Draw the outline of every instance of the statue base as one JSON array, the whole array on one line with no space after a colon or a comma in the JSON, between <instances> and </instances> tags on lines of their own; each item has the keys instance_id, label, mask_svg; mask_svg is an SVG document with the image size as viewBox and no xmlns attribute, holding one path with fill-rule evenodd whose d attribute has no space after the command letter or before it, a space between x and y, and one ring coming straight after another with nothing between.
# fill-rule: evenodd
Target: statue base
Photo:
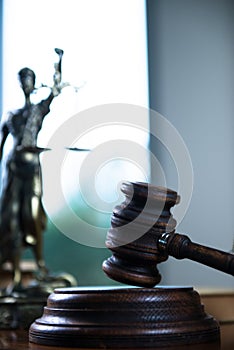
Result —
<instances>
[{"instance_id":1,"label":"statue base","mask_svg":"<svg viewBox=\"0 0 234 350\"><path fill-rule=\"evenodd\" d=\"M10 292L5 288L1 290L0 297L0 329L28 329L29 327L36 318L40 317L43 312L43 310L46 305L48 296L53 292L55 288L70 287L76 285L76 280L70 275L65 273L58 275L49 275L40 280L33 280L26 286L22 286L14 289Z\"/></svg>"},{"instance_id":2,"label":"statue base","mask_svg":"<svg viewBox=\"0 0 234 350\"><path fill-rule=\"evenodd\" d=\"M6 297L2 297L0 300L0 329L28 329L32 322L42 314L44 306L46 305L47 297L41 298L22 298Z\"/></svg>"},{"instance_id":3,"label":"statue base","mask_svg":"<svg viewBox=\"0 0 234 350\"><path fill-rule=\"evenodd\" d=\"M180 288L129 288L68 288L56 289L49 297L43 315L32 324L29 331L29 338L30 342L42 345L60 347L93 348L97 349L104 348L117 349L115 348L130 349L151 348L158 349L163 348L188 349L220 349L220 337L219 326L212 316L205 313L204 308L201 304L199 294L190 287Z\"/></svg>"}]
</instances>

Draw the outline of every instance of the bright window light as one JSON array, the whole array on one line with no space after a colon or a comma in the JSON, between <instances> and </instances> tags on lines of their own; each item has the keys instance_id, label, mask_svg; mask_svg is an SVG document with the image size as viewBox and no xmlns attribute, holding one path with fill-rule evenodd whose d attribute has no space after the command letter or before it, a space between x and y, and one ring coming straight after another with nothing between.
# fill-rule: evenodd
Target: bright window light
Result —
<instances>
[{"instance_id":1,"label":"bright window light","mask_svg":"<svg viewBox=\"0 0 234 350\"><path fill-rule=\"evenodd\" d=\"M63 80L79 87L77 94L72 87L68 87L52 102L51 111L45 119L42 130L38 138L38 145L45 148L49 143L51 138L59 127L76 114L93 107L108 104L127 104L148 107L147 45L146 40L146 13L145 0L5 0L3 10L3 113L23 106L24 98L18 83L17 74L20 69L27 66L33 69L36 74L36 86L43 84L51 86L53 79L54 64L57 60L57 56L54 51L55 47L62 48L64 52L62 66ZM94 148L103 143L112 140L122 139L132 140L146 149L143 161L144 169L139 167L137 163L121 159L113 159L105 164L101 164L95 176L98 195L112 206L116 196L116 185L122 178L135 181L143 181L149 178L149 166L147 156L149 120L146 113L143 123L144 131L127 125L98 125L97 119L97 127L76 140L72 145L74 147ZM78 182L76 176L86 156L83 152L78 156L71 151L64 158L61 185L68 200L77 195ZM45 207L52 215L60 210L62 205L54 192L53 209L47 202L47 197L51 197L50 188L46 187L48 174L43 171L44 187L44 199ZM48 95L48 89L39 89L33 96L33 103ZM49 153L52 160L56 157L56 146ZM63 147L72 146L64 143ZM105 185L109 180L109 186Z\"/></svg>"}]
</instances>

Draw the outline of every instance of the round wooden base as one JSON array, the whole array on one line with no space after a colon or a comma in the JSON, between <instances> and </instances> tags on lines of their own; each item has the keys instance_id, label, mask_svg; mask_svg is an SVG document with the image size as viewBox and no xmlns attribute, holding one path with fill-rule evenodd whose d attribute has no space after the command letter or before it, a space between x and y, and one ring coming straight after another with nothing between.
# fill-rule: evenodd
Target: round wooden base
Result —
<instances>
[{"instance_id":1,"label":"round wooden base","mask_svg":"<svg viewBox=\"0 0 234 350\"><path fill-rule=\"evenodd\" d=\"M180 288L136 288L63 288L57 289L49 296L43 315L32 324L29 331L29 338L30 342L43 345L85 348L108 348L112 349L119 348L153 348L180 347L196 344L213 344L211 349L219 349L219 326L212 316L206 314L200 300L199 294L190 287Z\"/></svg>"}]
</instances>

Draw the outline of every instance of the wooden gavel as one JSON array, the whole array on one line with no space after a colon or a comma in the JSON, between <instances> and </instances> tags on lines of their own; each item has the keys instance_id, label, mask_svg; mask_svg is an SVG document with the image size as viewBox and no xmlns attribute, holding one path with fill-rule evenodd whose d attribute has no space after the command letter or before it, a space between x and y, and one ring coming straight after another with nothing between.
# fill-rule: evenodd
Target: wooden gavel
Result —
<instances>
[{"instance_id":1,"label":"wooden gavel","mask_svg":"<svg viewBox=\"0 0 234 350\"><path fill-rule=\"evenodd\" d=\"M216 320L205 312L198 293L192 287L128 288L102 288L58 288L49 297L43 315L32 324L29 331L29 340L33 343L58 347L62 346L95 349L192 349L220 349L220 331ZM114 209L111 221L111 227L108 233L106 244L113 251L113 256L103 263L103 268L109 277L124 283L137 286L152 287L159 282L161 277L156 266L158 262L165 261L171 255L180 258L188 257L232 274L234 270L234 255L229 254L197 245L191 242L188 237L174 233L176 224L170 212L170 208L180 200L176 192L142 183L124 183L121 188L126 197L125 201Z\"/></svg>"},{"instance_id":2,"label":"wooden gavel","mask_svg":"<svg viewBox=\"0 0 234 350\"><path fill-rule=\"evenodd\" d=\"M162 187L158 187L145 183L136 182L134 183L127 182L122 184L121 190L125 194L126 200L114 209L111 219L111 227L108 232L106 241L106 245L114 254L103 263L103 270L110 278L126 284L145 287L152 287L160 282L161 276L157 268L157 264L167 260L170 255L178 259L182 259L187 258L213 268L234 276L234 254L225 252L198 244L192 242L188 236L175 233L176 221L172 216L170 209L179 202L180 198L176 192Z\"/></svg>"}]
</instances>

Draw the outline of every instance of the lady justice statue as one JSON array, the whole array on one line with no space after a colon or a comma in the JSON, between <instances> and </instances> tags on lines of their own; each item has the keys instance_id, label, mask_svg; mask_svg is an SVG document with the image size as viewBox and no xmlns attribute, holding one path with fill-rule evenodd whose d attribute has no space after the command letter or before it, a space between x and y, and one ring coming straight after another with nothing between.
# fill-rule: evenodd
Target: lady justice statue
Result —
<instances>
[{"instance_id":1,"label":"lady justice statue","mask_svg":"<svg viewBox=\"0 0 234 350\"><path fill-rule=\"evenodd\" d=\"M54 98L59 95L63 87L68 85L61 82L61 65L63 54L63 50L55 48L55 52L58 54L59 60L55 65L54 82L48 97L37 104L32 104L30 98L35 89L35 74L30 68L22 68L18 74L19 81L25 97L25 103L24 107L13 112L10 112L7 119L1 123L0 138L0 156L2 160L2 157L4 145L8 135L11 134L13 138L13 144L12 148L2 161L2 177L0 203L0 266L9 261L13 267L13 283L8 288L8 293L21 289L22 276L21 278L20 261L22 252L27 246L33 250L38 268L38 275L42 279L48 275L48 271L45 265L42 246L43 238L43 232L46 226L46 215L42 203L42 179L40 162L39 158L40 152L47 150L37 147L37 138L45 117L50 111L50 105Z\"/></svg>"}]
</instances>

